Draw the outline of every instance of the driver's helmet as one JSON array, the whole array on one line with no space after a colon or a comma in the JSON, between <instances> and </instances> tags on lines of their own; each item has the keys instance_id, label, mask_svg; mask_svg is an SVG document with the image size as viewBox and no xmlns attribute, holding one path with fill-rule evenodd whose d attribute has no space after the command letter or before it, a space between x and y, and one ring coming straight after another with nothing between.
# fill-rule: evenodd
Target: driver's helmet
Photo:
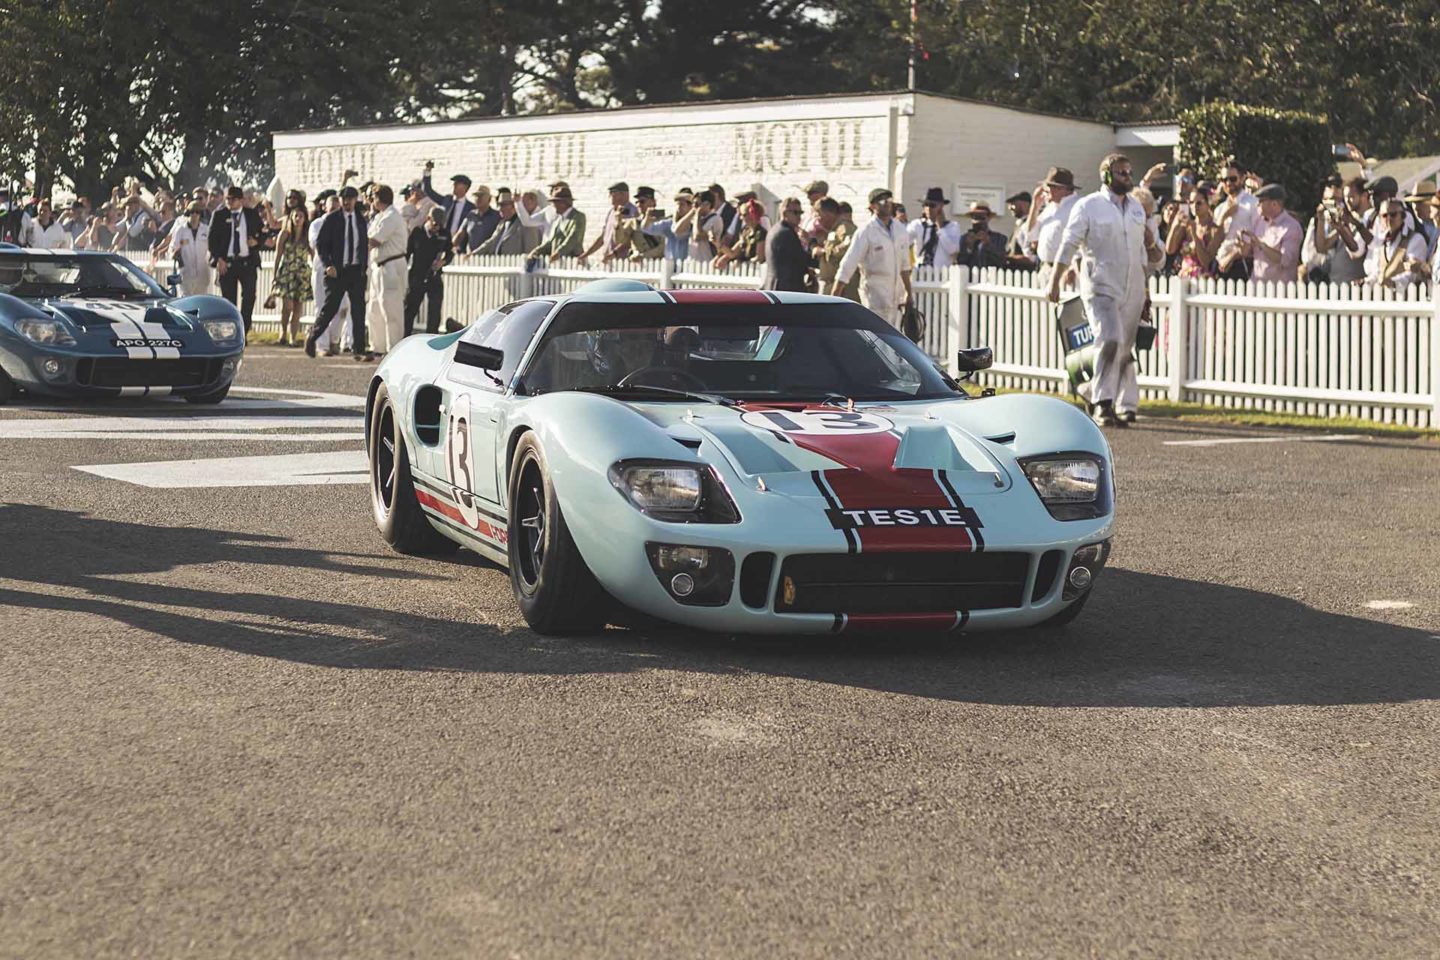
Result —
<instances>
[{"instance_id":1,"label":"driver's helmet","mask_svg":"<svg viewBox=\"0 0 1440 960\"><path fill-rule=\"evenodd\" d=\"M591 366L607 383L615 384L630 372L653 364L657 347L656 331L647 330L639 331L602 330L587 332L586 337L586 351Z\"/></svg>"},{"instance_id":2,"label":"driver's helmet","mask_svg":"<svg viewBox=\"0 0 1440 960\"><path fill-rule=\"evenodd\" d=\"M8 288L14 287L22 281L24 273L24 263L17 262L0 261L0 286Z\"/></svg>"}]
</instances>

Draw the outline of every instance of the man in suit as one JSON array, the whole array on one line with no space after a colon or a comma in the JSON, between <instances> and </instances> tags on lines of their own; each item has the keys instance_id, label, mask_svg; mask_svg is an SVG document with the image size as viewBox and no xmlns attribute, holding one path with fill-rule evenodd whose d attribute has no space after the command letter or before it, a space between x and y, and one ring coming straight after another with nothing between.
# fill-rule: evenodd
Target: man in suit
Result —
<instances>
[{"instance_id":1,"label":"man in suit","mask_svg":"<svg viewBox=\"0 0 1440 960\"><path fill-rule=\"evenodd\" d=\"M553 262L563 257L576 257L582 252L586 223L585 215L573 207L573 195L567 185L553 189L549 202L554 206L556 213L553 230L548 239L528 253L531 258L543 257Z\"/></svg>"},{"instance_id":2,"label":"man in suit","mask_svg":"<svg viewBox=\"0 0 1440 960\"><path fill-rule=\"evenodd\" d=\"M432 184L433 163L427 161L422 178L422 188L425 194L444 211L446 232L453 242L461 235L468 221L477 208L465 197L472 183L471 179L462 173L451 177L452 195L447 197L434 190Z\"/></svg>"},{"instance_id":3,"label":"man in suit","mask_svg":"<svg viewBox=\"0 0 1440 960\"><path fill-rule=\"evenodd\" d=\"M522 223L517 213L515 199L507 193L500 196L498 209L500 218L499 222L490 236L474 252L480 255L520 255L526 253L534 244L528 245L527 229Z\"/></svg>"},{"instance_id":4,"label":"man in suit","mask_svg":"<svg viewBox=\"0 0 1440 960\"><path fill-rule=\"evenodd\" d=\"M413 230L408 238L406 256L409 260L408 285L404 306L404 335L409 336L413 331L422 299L427 301L426 333L438 333L443 299L442 269L453 260L454 253L450 238L445 229L445 215L442 208L436 206L430 212L424 225Z\"/></svg>"},{"instance_id":5,"label":"man in suit","mask_svg":"<svg viewBox=\"0 0 1440 960\"><path fill-rule=\"evenodd\" d=\"M803 209L800 199L791 196L783 202L779 225L770 231L766 238L765 274L760 289L785 291L804 292L807 269L811 261L798 232L803 215Z\"/></svg>"},{"instance_id":6,"label":"man in suit","mask_svg":"<svg viewBox=\"0 0 1440 960\"><path fill-rule=\"evenodd\" d=\"M211 265L216 271L222 296L239 306L246 332L250 332L256 297L260 244L264 226L256 210L245 206L243 188L232 186L226 191L226 204L212 214L209 228L208 247Z\"/></svg>"},{"instance_id":7,"label":"man in suit","mask_svg":"<svg viewBox=\"0 0 1440 960\"><path fill-rule=\"evenodd\" d=\"M305 343L305 353L312 358L316 356L316 342L339 311L342 300L348 296L351 310L353 349L356 361L374 360L374 354L366 351L366 333L365 318L367 275L369 256L367 221L363 211L357 208L358 190L347 185L340 193L341 208L326 217L317 238L316 248L324 269L324 296L323 303Z\"/></svg>"}]
</instances>

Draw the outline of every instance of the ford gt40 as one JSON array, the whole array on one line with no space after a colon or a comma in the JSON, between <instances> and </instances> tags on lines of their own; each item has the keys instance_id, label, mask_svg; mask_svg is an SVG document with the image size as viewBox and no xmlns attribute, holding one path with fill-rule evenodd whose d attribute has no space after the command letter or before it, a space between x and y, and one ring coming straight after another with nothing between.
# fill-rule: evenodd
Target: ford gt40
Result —
<instances>
[{"instance_id":1,"label":"ford gt40","mask_svg":"<svg viewBox=\"0 0 1440 960\"><path fill-rule=\"evenodd\" d=\"M178 298L125 258L112 253L35 250L0 245L0 404L9 400L18 388L34 394L65 397L178 395L194 403L218 403L226 397L243 355L245 340L242 318L233 305L219 297L202 295Z\"/></svg>"},{"instance_id":2,"label":"ford gt40","mask_svg":"<svg viewBox=\"0 0 1440 960\"><path fill-rule=\"evenodd\" d=\"M1084 413L1057 398L1030 395L972 396L923 351L861 305L833 297L751 291L657 290L630 282L511 303L453 334L409 337L379 367L367 394L367 436L373 516L383 537L401 553L440 553L463 545L506 567L526 622L541 633L590 632L614 617L615 604L676 624L725 633L816 633L870 630L962 631L1064 623L1081 611L1108 556L1114 514L1112 463L1106 439ZM956 357L961 370L986 366L989 350L970 350Z\"/></svg>"}]
</instances>

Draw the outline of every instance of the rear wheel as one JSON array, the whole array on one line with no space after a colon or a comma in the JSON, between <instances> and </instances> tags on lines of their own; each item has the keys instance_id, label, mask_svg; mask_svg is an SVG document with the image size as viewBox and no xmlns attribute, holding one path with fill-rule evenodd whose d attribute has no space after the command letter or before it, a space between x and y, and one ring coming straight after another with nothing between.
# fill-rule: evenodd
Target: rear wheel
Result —
<instances>
[{"instance_id":1,"label":"rear wheel","mask_svg":"<svg viewBox=\"0 0 1440 960\"><path fill-rule=\"evenodd\" d=\"M207 405L220 404L228 395L231 385L228 383L217 389L206 393L192 394L186 394L183 398L188 402L195 404Z\"/></svg>"},{"instance_id":2,"label":"rear wheel","mask_svg":"<svg viewBox=\"0 0 1440 960\"><path fill-rule=\"evenodd\" d=\"M405 554L440 555L454 552L459 546L435 529L418 504L398 413L389 399L386 387L382 383L377 392L372 409L368 448L372 507L377 526L384 539L398 552Z\"/></svg>"},{"instance_id":3,"label":"rear wheel","mask_svg":"<svg viewBox=\"0 0 1440 960\"><path fill-rule=\"evenodd\" d=\"M510 471L508 546L512 587L526 622L541 634L580 634L597 632L607 621L607 597L576 548L554 494L544 453L533 433L523 436L517 446Z\"/></svg>"}]
</instances>

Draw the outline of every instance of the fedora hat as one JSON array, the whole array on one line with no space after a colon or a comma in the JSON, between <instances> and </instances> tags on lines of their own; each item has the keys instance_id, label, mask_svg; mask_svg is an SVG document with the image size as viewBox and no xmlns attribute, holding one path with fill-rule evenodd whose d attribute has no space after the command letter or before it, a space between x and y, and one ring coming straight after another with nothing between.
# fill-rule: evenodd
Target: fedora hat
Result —
<instances>
[{"instance_id":1,"label":"fedora hat","mask_svg":"<svg viewBox=\"0 0 1440 960\"><path fill-rule=\"evenodd\" d=\"M950 203L950 199L944 196L943 188L939 187L931 187L927 189L925 197L919 200L922 204L940 204L944 205Z\"/></svg>"},{"instance_id":2,"label":"fedora hat","mask_svg":"<svg viewBox=\"0 0 1440 960\"><path fill-rule=\"evenodd\" d=\"M571 201L574 199L570 188L562 185L557 187L552 190L549 196L549 201L554 201L560 199Z\"/></svg>"},{"instance_id":3,"label":"fedora hat","mask_svg":"<svg viewBox=\"0 0 1440 960\"><path fill-rule=\"evenodd\" d=\"M1071 170L1057 166L1052 166L1047 172L1044 183L1047 185L1057 185L1075 189L1075 183L1074 176Z\"/></svg>"},{"instance_id":4,"label":"fedora hat","mask_svg":"<svg viewBox=\"0 0 1440 960\"><path fill-rule=\"evenodd\" d=\"M993 217L994 213L990 206L985 201L978 201L971 204L964 216L973 217L983 214L987 217Z\"/></svg>"}]
</instances>

